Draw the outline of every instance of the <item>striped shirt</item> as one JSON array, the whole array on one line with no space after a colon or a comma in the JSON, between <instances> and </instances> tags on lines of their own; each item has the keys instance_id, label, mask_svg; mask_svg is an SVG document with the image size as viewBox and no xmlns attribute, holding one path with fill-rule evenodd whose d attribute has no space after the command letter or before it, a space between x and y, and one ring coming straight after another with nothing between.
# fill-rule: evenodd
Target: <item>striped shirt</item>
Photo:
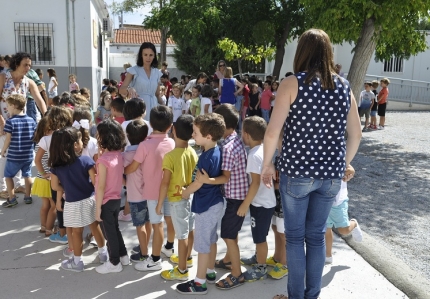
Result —
<instances>
[{"instance_id":1,"label":"striped shirt","mask_svg":"<svg viewBox=\"0 0 430 299\"><path fill-rule=\"evenodd\" d=\"M50 172L50 168L48 166L48 160L49 158L48 151L45 151L44 155L42 157L41 161L43 168L43 170L44 172L49 174ZM40 148L39 144L36 144L35 149L36 154L39 148ZM38 171L37 176L39 178L43 178L43 177Z\"/></svg>"},{"instance_id":2,"label":"striped shirt","mask_svg":"<svg viewBox=\"0 0 430 299\"><path fill-rule=\"evenodd\" d=\"M247 194L249 185L248 176L246 172L247 156L243 142L236 132L233 132L232 134L226 137L222 144L222 163L221 170L231 172L229 181L224 186L224 196L231 199L244 200Z\"/></svg>"},{"instance_id":3,"label":"striped shirt","mask_svg":"<svg viewBox=\"0 0 430 299\"><path fill-rule=\"evenodd\" d=\"M25 115L15 115L7 120L4 128L4 132L11 134L11 141L8 149L7 156L7 160L14 161L25 161L32 160L34 155L34 146L33 137L36 126L36 122L32 118Z\"/></svg>"}]
</instances>

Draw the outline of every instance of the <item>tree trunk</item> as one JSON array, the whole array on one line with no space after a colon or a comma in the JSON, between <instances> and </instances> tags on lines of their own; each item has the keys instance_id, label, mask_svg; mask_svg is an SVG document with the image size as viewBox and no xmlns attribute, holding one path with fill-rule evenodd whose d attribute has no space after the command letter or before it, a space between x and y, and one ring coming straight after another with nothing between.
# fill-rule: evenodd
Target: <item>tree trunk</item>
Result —
<instances>
[{"instance_id":1,"label":"tree trunk","mask_svg":"<svg viewBox=\"0 0 430 299\"><path fill-rule=\"evenodd\" d=\"M241 77L242 77L242 69L241 62L242 64L242 59L237 59L238 65L238 70Z\"/></svg>"},{"instance_id":2,"label":"tree trunk","mask_svg":"<svg viewBox=\"0 0 430 299\"><path fill-rule=\"evenodd\" d=\"M375 26L373 18L368 18L364 23L361 31L360 36L355 46L354 54L348 74L347 78L350 83L352 91L357 101L358 101L360 93L363 88L366 73L372 56L376 48L377 41L375 37Z\"/></svg>"},{"instance_id":3,"label":"tree trunk","mask_svg":"<svg viewBox=\"0 0 430 299\"><path fill-rule=\"evenodd\" d=\"M277 40L276 45L275 63L272 75L278 80L280 79L280 71L282 66L285 53L285 50L286 42L288 38L290 31L290 24L291 23L287 22L280 38L274 38Z\"/></svg>"},{"instance_id":4,"label":"tree trunk","mask_svg":"<svg viewBox=\"0 0 430 299\"><path fill-rule=\"evenodd\" d=\"M161 35L160 52L160 66L161 64L161 63L167 60L167 49L166 51L167 45L167 28L162 28L160 31Z\"/></svg>"}]
</instances>

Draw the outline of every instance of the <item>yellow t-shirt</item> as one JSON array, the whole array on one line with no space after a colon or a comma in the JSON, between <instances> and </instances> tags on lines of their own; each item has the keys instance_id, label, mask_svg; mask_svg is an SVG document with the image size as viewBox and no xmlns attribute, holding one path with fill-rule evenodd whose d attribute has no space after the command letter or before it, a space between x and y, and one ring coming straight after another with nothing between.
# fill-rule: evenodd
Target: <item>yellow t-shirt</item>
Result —
<instances>
[{"instance_id":1,"label":"yellow t-shirt","mask_svg":"<svg viewBox=\"0 0 430 299\"><path fill-rule=\"evenodd\" d=\"M198 161L198 157L194 149L189 146L188 148L176 148L169 152L164 156L162 166L163 170L168 170L172 173L168 190L167 194L169 202L179 202L182 198L182 187L188 186L192 181L192 175Z\"/></svg>"}]
</instances>

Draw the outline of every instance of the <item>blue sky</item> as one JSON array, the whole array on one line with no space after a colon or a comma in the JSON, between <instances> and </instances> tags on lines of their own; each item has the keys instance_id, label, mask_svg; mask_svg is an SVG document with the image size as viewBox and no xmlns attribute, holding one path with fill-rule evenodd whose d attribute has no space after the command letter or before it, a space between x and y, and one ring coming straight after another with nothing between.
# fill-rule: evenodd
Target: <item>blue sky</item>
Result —
<instances>
[{"instance_id":1,"label":"blue sky","mask_svg":"<svg viewBox=\"0 0 430 299\"><path fill-rule=\"evenodd\" d=\"M141 25L145 17L149 15L151 10L151 5L146 5L132 13L125 13L123 18L124 24L136 24ZM119 20L118 15L115 15L111 16L114 21L114 28L118 28L119 26ZM121 0L105 0L105 2L108 6L112 4L113 2L120 3L123 1Z\"/></svg>"}]
</instances>

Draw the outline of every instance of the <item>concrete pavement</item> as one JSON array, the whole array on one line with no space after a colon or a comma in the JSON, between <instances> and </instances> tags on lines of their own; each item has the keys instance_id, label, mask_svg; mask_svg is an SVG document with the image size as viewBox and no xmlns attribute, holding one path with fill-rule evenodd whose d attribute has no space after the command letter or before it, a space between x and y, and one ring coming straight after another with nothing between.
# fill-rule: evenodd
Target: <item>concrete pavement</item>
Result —
<instances>
[{"instance_id":1,"label":"concrete pavement","mask_svg":"<svg viewBox=\"0 0 430 299\"><path fill-rule=\"evenodd\" d=\"M136 298L140 299L159 298L186 298L174 290L176 283L165 281L160 277L160 271L152 272L137 272L132 265L124 267L122 273L102 275L95 272L94 268L98 265L97 250L86 244L84 248L83 257L85 264L85 271L80 274L59 269L61 262L64 258L61 251L66 246L50 242L39 231L39 209L42 201L35 197L32 205L24 205L22 193L18 197L19 204L13 208L0 208L0 298L103 298ZM344 298L353 299L374 298L381 299L388 298L392 299L408 297L371 266L339 237L335 236L334 245L333 265L324 267L321 298ZM287 277L277 281L269 278L267 280L254 282L229 291L221 291L209 284L207 296L194 296L198 298L271 298L276 294L286 294ZM249 216L247 217L239 237L242 256L249 256L253 254L254 247L251 236ZM128 250L137 244L134 228L131 223L122 222L120 225ZM269 232L269 253L273 253L274 245L273 232ZM222 257L226 249L224 242L220 240L218 244L219 257ZM163 269L173 267L165 258ZM195 276L196 266L190 269L190 278ZM227 271L218 271L218 277L226 275Z\"/></svg>"}]
</instances>

